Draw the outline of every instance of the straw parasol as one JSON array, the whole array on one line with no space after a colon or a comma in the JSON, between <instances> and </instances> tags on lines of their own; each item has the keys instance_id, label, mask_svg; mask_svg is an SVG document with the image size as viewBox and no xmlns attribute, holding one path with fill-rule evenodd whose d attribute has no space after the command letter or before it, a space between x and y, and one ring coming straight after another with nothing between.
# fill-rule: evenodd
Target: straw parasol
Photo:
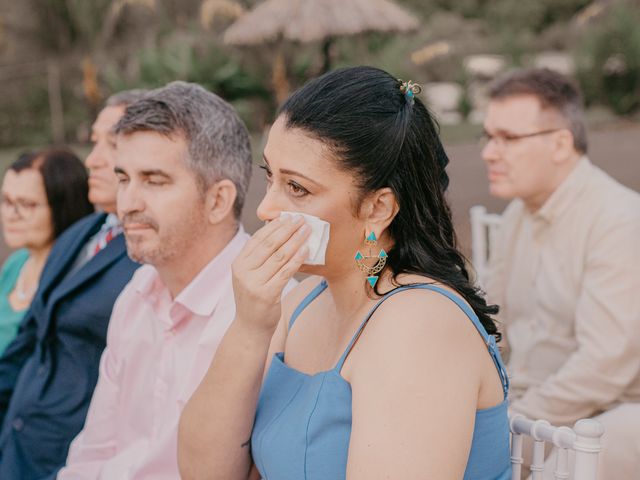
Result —
<instances>
[{"instance_id":1,"label":"straw parasol","mask_svg":"<svg viewBox=\"0 0 640 480\"><path fill-rule=\"evenodd\" d=\"M380 32L406 32L417 28L419 23L417 18L390 0L266 0L242 16L226 30L224 37L225 42L234 45L255 45L275 41L281 38L285 40L302 42L323 41L324 64L323 70L329 70L329 51L331 39L338 36L352 35L375 31Z\"/></svg>"}]
</instances>

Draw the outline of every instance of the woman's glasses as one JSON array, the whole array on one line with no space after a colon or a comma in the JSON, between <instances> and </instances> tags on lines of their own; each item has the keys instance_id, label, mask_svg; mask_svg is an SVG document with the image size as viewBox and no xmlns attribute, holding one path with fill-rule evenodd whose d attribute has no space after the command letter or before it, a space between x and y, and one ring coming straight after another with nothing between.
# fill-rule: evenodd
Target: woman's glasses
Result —
<instances>
[{"instance_id":1,"label":"woman's glasses","mask_svg":"<svg viewBox=\"0 0 640 480\"><path fill-rule=\"evenodd\" d=\"M553 129L549 129L530 133L520 134L505 132L495 134L491 134L485 131L480 135L480 144L483 149L488 143L493 141L495 146L500 149L505 148L511 144L522 139L543 135L556 132L563 129L561 128L557 128Z\"/></svg>"},{"instance_id":2,"label":"woman's glasses","mask_svg":"<svg viewBox=\"0 0 640 480\"><path fill-rule=\"evenodd\" d=\"M46 205L32 200L20 198L12 199L5 195L4 194L0 200L0 205L2 209L8 211L13 210L18 215L22 218L28 217L38 208Z\"/></svg>"}]
</instances>

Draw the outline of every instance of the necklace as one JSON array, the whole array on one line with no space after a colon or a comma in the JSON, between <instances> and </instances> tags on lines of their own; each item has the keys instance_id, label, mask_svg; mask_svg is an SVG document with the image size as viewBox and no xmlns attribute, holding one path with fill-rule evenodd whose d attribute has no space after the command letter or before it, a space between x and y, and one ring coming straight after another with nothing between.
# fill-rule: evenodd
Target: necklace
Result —
<instances>
[{"instance_id":1,"label":"necklace","mask_svg":"<svg viewBox=\"0 0 640 480\"><path fill-rule=\"evenodd\" d=\"M23 302L31 299L35 293L37 289L39 282L36 282L35 285L28 289L25 289L25 273L27 269L27 265L32 259L28 259L25 263L16 282L15 289L16 295L19 301Z\"/></svg>"}]
</instances>

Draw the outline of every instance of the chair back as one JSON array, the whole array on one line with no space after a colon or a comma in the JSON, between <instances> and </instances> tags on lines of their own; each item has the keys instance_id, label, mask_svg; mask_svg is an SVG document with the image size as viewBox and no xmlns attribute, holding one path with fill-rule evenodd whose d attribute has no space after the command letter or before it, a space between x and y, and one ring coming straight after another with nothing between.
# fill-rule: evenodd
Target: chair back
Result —
<instances>
[{"instance_id":1,"label":"chair back","mask_svg":"<svg viewBox=\"0 0 640 480\"><path fill-rule=\"evenodd\" d=\"M472 247L472 261L473 267L476 273L476 283L486 288L486 279L489 259L492 245L494 245L501 223L501 215L488 213L485 206L477 205L470 208L471 233Z\"/></svg>"},{"instance_id":2,"label":"chair back","mask_svg":"<svg viewBox=\"0 0 640 480\"><path fill-rule=\"evenodd\" d=\"M531 466L531 480L542 480L544 474L545 452L545 443L552 445L557 451L556 462L553 473L553 478L557 480L597 480L598 459L601 448L600 440L605 428L598 421L591 419L583 419L576 422L573 428L552 426L547 420L531 420L520 414L510 415L512 480L521 480L523 457L523 441L525 436L533 438L533 452ZM570 451L574 452L573 474L570 473L569 456Z\"/></svg>"}]
</instances>

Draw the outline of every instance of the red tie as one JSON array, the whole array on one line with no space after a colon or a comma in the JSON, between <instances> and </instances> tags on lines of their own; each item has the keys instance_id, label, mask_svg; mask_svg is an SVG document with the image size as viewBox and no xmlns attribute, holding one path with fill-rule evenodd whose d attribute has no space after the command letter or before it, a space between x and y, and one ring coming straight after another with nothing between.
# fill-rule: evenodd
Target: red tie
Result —
<instances>
[{"instance_id":1,"label":"red tie","mask_svg":"<svg viewBox=\"0 0 640 480\"><path fill-rule=\"evenodd\" d=\"M115 227L112 227L108 229L106 234L104 238L99 241L98 242L94 250L94 256L107 246L107 245L114 237L114 231Z\"/></svg>"}]
</instances>

